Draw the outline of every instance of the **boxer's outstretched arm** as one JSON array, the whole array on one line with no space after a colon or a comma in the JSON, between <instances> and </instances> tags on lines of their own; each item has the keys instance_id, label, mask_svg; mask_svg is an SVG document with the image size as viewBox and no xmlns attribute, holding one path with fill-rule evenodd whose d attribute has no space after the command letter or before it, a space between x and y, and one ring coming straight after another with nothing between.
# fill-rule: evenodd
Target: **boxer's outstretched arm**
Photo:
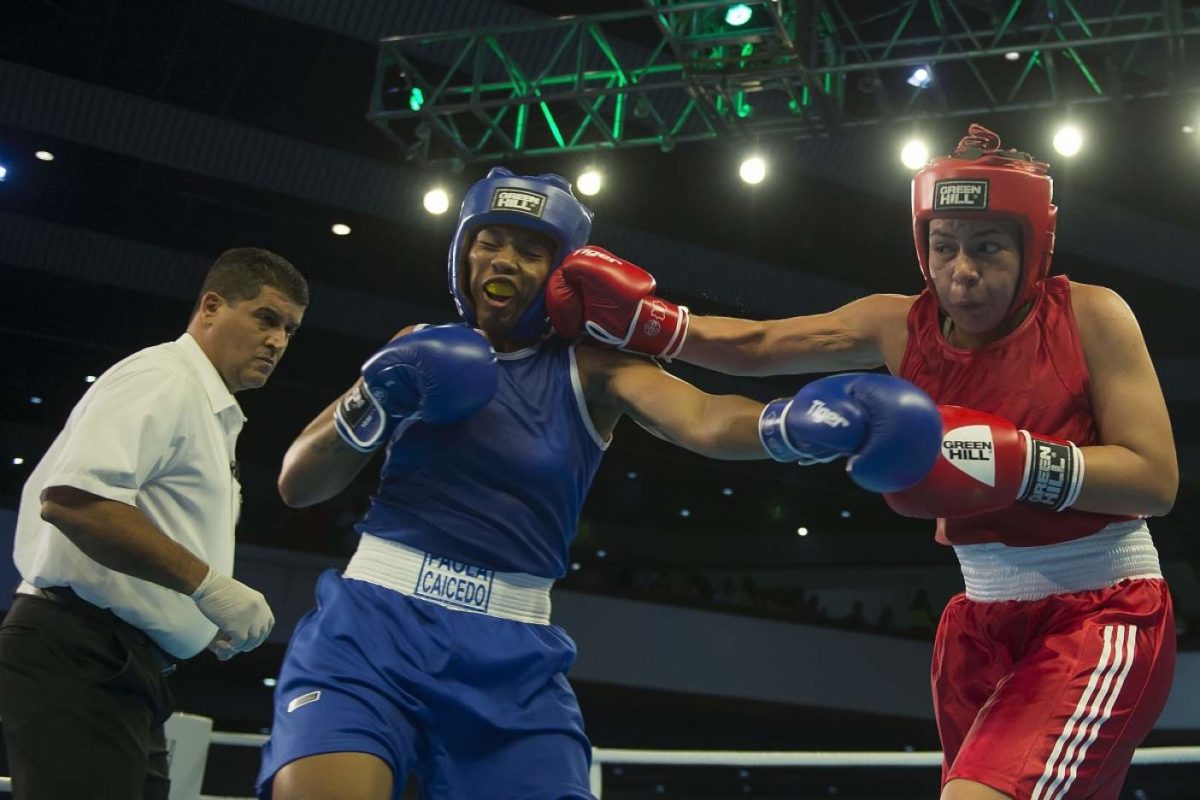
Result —
<instances>
[{"instance_id":1,"label":"boxer's outstretched arm","mask_svg":"<svg viewBox=\"0 0 1200 800\"><path fill-rule=\"evenodd\" d=\"M1086 471L1075 509L1104 513L1154 515L1167 514L1173 505L1178 488L1178 465L1170 420L1158 379L1134 313L1119 295L1103 287L1072 283L1072 304L1090 375L1092 406L1101 445L1082 448Z\"/></svg>"},{"instance_id":2,"label":"boxer's outstretched arm","mask_svg":"<svg viewBox=\"0 0 1200 800\"><path fill-rule=\"evenodd\" d=\"M667 373L654 361L634 355L589 347L577 349L578 364L590 412L602 432L607 433L622 414L627 414L646 430L669 442L709 457L734 460L765 459L769 457L758 436L758 420L765 404L737 395L710 395Z\"/></svg>"},{"instance_id":3,"label":"boxer's outstretched arm","mask_svg":"<svg viewBox=\"0 0 1200 800\"><path fill-rule=\"evenodd\" d=\"M942 420L932 400L912 383L889 375L858 373L829 376L811 382L792 398L781 398L767 405L736 395L710 395L666 373L657 363L643 358L591 348L577 348L577 361L591 419L606 438L622 414L628 414L642 427L665 440L708 457L735 460L770 457L780 462L808 465L848 457L847 471L852 480L872 492L893 492L912 487L929 472L941 448Z\"/></svg>"},{"instance_id":4,"label":"boxer's outstretched arm","mask_svg":"<svg viewBox=\"0 0 1200 800\"><path fill-rule=\"evenodd\" d=\"M905 319L914 298L898 295L870 295L827 313L776 320L755 321L721 317L691 317L688 333L678 359L728 374L755 376L838 371L875 368L885 363L885 339L905 336Z\"/></svg>"}]
</instances>

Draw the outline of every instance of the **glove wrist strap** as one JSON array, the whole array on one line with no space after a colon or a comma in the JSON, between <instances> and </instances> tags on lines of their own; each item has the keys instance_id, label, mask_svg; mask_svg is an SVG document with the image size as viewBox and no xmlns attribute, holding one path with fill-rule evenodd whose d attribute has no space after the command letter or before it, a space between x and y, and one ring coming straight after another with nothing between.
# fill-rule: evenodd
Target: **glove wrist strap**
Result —
<instances>
[{"instance_id":1,"label":"glove wrist strap","mask_svg":"<svg viewBox=\"0 0 1200 800\"><path fill-rule=\"evenodd\" d=\"M678 306L679 321L674 336L664 349L660 357L669 362L678 356L682 349L688 332L690 321L690 312L687 306Z\"/></svg>"},{"instance_id":2,"label":"glove wrist strap","mask_svg":"<svg viewBox=\"0 0 1200 800\"><path fill-rule=\"evenodd\" d=\"M614 334L593 321L589 320L584 323L584 328L589 335L606 345L619 349L670 361L679 353L682 348L689 324L690 314L687 306L678 306L653 296L641 299L623 336Z\"/></svg>"},{"instance_id":3,"label":"glove wrist strap","mask_svg":"<svg viewBox=\"0 0 1200 800\"><path fill-rule=\"evenodd\" d=\"M760 415L758 426L759 437L765 451L776 461L789 463L796 462L801 455L788 439L785 424L786 416L792 405L794 398L779 398L767 404Z\"/></svg>"},{"instance_id":4,"label":"glove wrist strap","mask_svg":"<svg viewBox=\"0 0 1200 800\"><path fill-rule=\"evenodd\" d=\"M353 449L361 453L370 453L377 449L390 435L396 422L385 411L378 398L366 388L365 383L359 382L341 398L334 412L334 421L335 429L341 439Z\"/></svg>"},{"instance_id":5,"label":"glove wrist strap","mask_svg":"<svg viewBox=\"0 0 1200 800\"><path fill-rule=\"evenodd\" d=\"M1062 511L1072 506L1077 499L1082 486L1085 470L1082 452L1074 443L1034 436L1024 429L1020 433L1026 444L1026 459L1022 482L1017 501L1057 511Z\"/></svg>"}]
</instances>

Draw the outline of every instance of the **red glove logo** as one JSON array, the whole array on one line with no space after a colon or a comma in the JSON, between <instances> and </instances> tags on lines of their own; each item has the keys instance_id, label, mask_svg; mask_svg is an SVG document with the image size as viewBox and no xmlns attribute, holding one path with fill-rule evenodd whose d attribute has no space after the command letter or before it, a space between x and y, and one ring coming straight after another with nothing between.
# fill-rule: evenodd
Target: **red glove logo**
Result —
<instances>
[{"instance_id":1,"label":"red glove logo","mask_svg":"<svg viewBox=\"0 0 1200 800\"><path fill-rule=\"evenodd\" d=\"M616 265L627 263L603 250L589 247L585 247L573 252L576 255L585 256L599 259L608 263ZM653 280L650 287L653 288Z\"/></svg>"},{"instance_id":2,"label":"red glove logo","mask_svg":"<svg viewBox=\"0 0 1200 800\"><path fill-rule=\"evenodd\" d=\"M995 487L995 448L990 425L969 425L952 429L944 434L940 453L950 464L977 481L989 487Z\"/></svg>"}]
</instances>

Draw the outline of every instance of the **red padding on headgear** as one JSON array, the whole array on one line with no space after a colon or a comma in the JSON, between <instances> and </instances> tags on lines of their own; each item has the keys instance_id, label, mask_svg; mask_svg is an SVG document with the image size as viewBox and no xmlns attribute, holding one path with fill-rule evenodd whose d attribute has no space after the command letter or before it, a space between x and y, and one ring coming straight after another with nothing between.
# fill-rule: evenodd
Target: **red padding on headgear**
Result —
<instances>
[{"instance_id":1,"label":"red padding on headgear","mask_svg":"<svg viewBox=\"0 0 1200 800\"><path fill-rule=\"evenodd\" d=\"M1023 254L1021 279L1008 313L1012 313L1031 299L1037 282L1047 277L1053 252L1057 209L1052 203L1052 181L1047 173L1050 166L1014 149L1000 151L1000 137L983 126L971 124L968 132L951 156L935 158L914 176L912 184L913 232L920 267L930 291L935 291L928 264L929 222L933 218L1008 219L1018 222L1022 230Z\"/></svg>"}]
</instances>

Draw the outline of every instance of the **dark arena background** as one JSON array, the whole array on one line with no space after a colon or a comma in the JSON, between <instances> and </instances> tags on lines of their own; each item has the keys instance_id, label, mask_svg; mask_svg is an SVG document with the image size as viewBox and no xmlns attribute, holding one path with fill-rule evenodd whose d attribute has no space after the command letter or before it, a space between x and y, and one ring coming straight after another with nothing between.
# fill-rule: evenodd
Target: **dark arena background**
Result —
<instances>
[{"instance_id":1,"label":"dark arena background","mask_svg":"<svg viewBox=\"0 0 1200 800\"><path fill-rule=\"evenodd\" d=\"M1172 698L1145 748L1200 746L1200 114L1200 3L1195 0L759 0L755 2L636 0L13 0L0 15L0 530L10 542L22 485L91 380L130 352L180 335L206 267L227 247L262 246L289 258L310 280L313 302L287 357L266 389L238 396L249 421L238 445L244 497L236 576L266 593L279 621L267 645L223 663L206 653L182 665L172 680L181 710L214 720L201 792L218 798L252 795L260 736L270 727L273 684L294 622L310 607L316 574L344 564L357 542L353 526L377 480L374 465L337 499L304 510L287 509L274 488L283 451L308 421L355 379L360 363L402 326L455 320L445 281L447 251L463 191L494 165L567 175L597 215L592 241L654 272L662 295L702 313L764 319L825 311L868 293L920 291L909 210L910 175L928 156L948 153L972 121L1051 164L1060 219L1053 272L1114 288L1137 313L1171 413L1182 478L1174 511L1150 524L1176 604L1179 658ZM939 779L927 665L939 611L963 583L952 551L933 542L932 523L900 518L845 477L844 462L811 467L710 461L671 447L628 421L621 423L585 505L568 575L554 589L554 618L574 636L580 653L571 677L583 707L604 798L936 798ZM1134 764L1121 800L1200 798L1200 750L1164 763ZM672 363L669 370L711 392L738 392L764 401L793 392L814 376L739 380ZM729 752L623 760L608 749ZM18 577L3 556L4 606Z\"/></svg>"}]
</instances>

